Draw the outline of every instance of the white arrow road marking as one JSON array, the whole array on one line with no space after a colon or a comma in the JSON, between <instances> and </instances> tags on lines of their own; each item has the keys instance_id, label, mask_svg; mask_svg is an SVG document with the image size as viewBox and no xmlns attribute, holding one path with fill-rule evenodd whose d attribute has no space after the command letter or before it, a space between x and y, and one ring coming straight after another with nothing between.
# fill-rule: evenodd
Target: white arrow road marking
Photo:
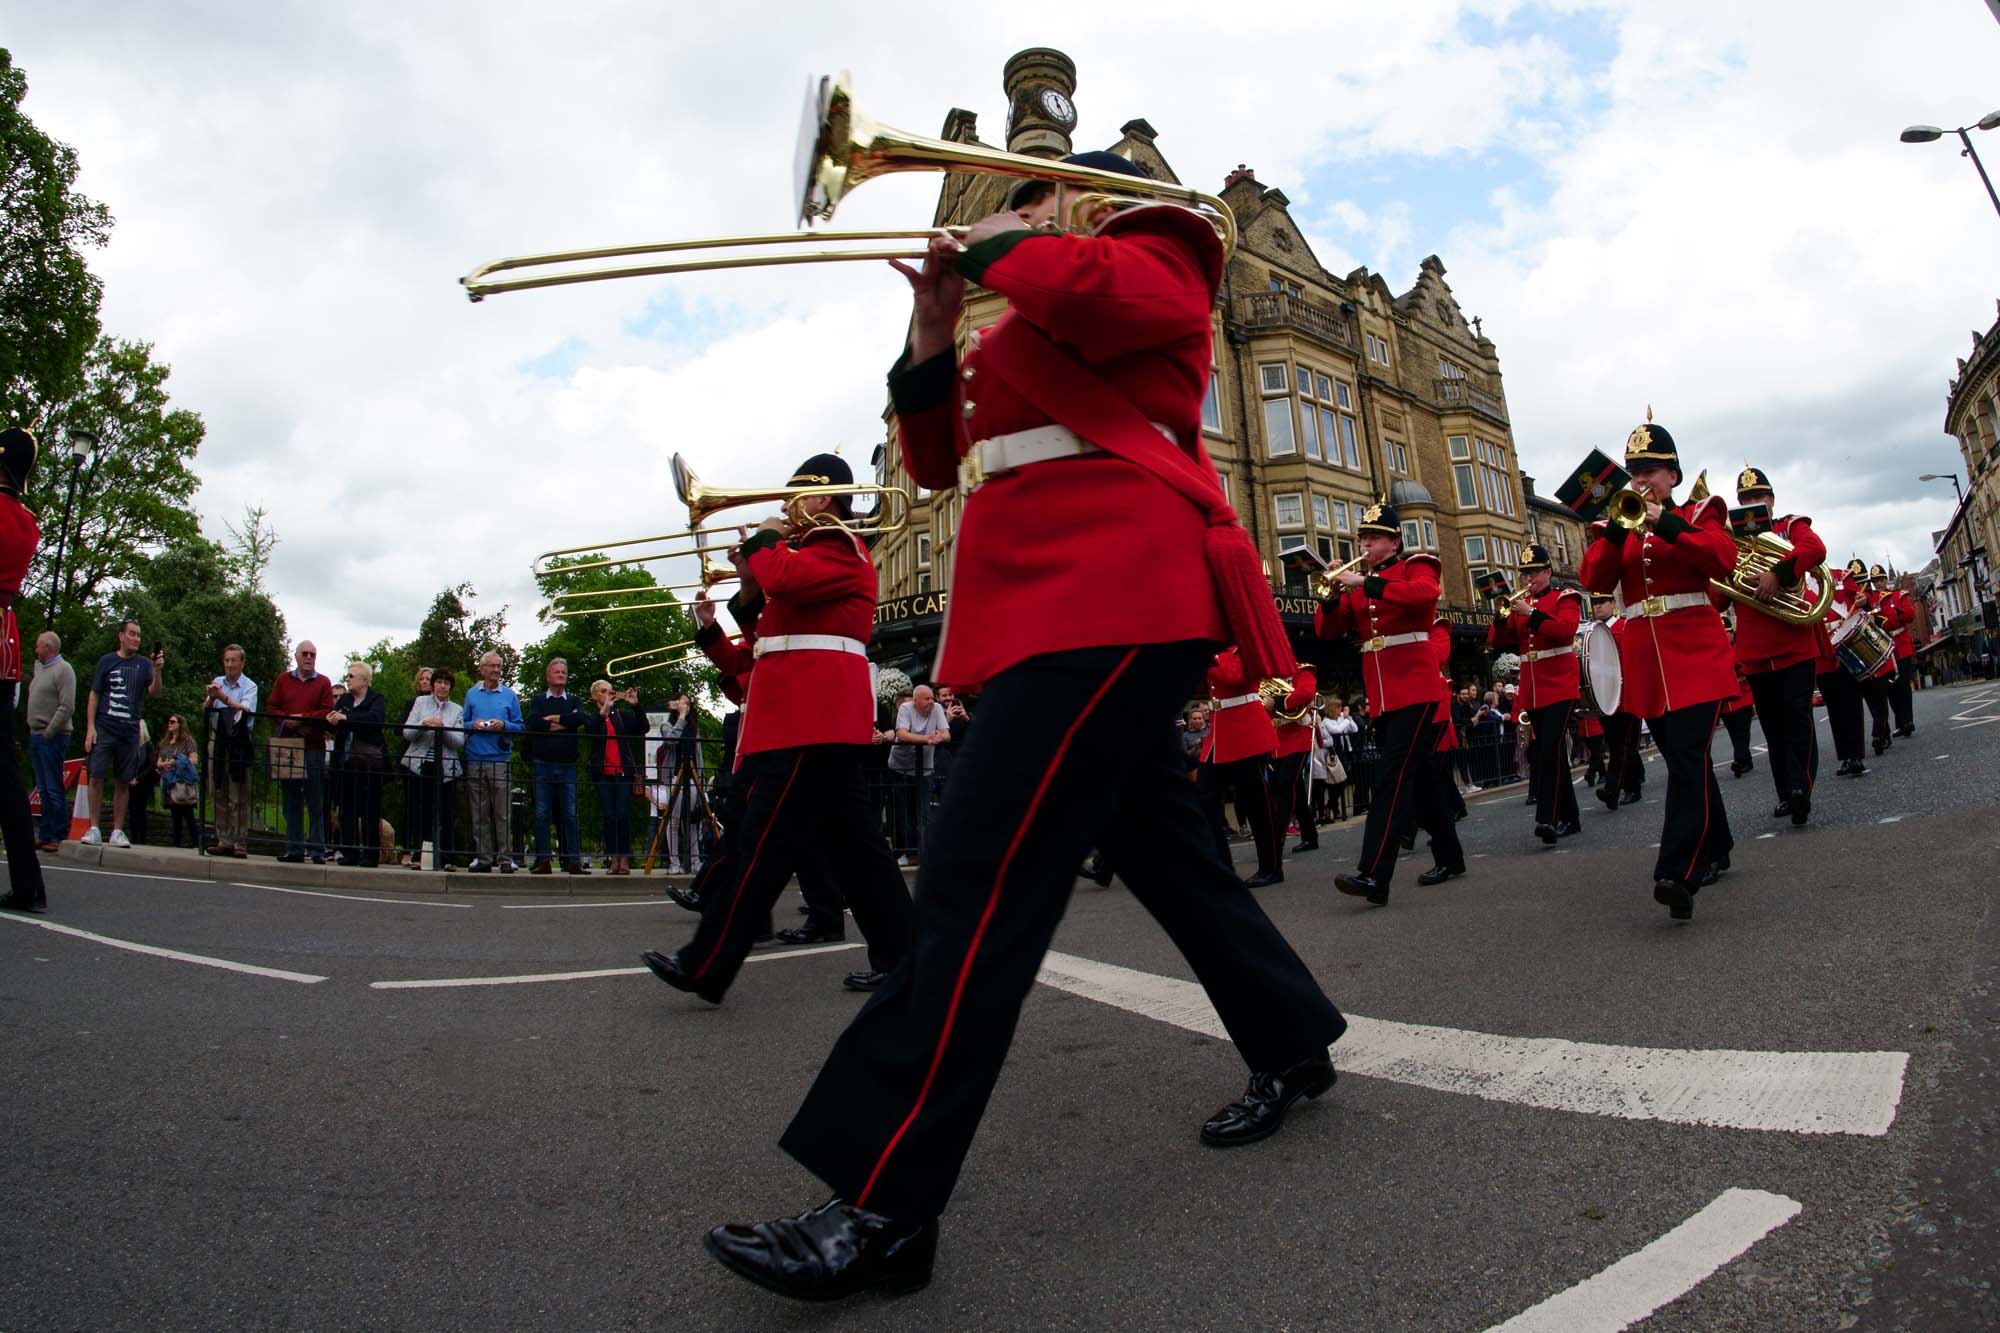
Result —
<instances>
[{"instance_id":1,"label":"white arrow road marking","mask_svg":"<svg viewBox=\"0 0 2000 1333\"><path fill-rule=\"evenodd\" d=\"M1336 1065L1345 1072L1493 1100L1580 1113L1766 1131L1884 1136L1895 1118L1908 1057L1904 1052L1773 1052L1655 1048L1574 1042L1557 1038L1522 1038L1348 1015L1349 1029L1335 1049ZM1227 1040L1227 1035L1199 984L1050 952L1037 979L1054 988L1182 1028Z\"/></svg>"},{"instance_id":2,"label":"white arrow road marking","mask_svg":"<svg viewBox=\"0 0 2000 1333\"><path fill-rule=\"evenodd\" d=\"M483 977L380 981L370 983L371 989L423 989L472 987L542 983L621 976L649 974L649 969L642 966L557 973ZM864 948L863 942L856 941L805 948L795 948L753 955L745 959L746 963L755 963Z\"/></svg>"},{"instance_id":3,"label":"white arrow road marking","mask_svg":"<svg viewBox=\"0 0 2000 1333\"><path fill-rule=\"evenodd\" d=\"M1647 1317L1688 1292L1802 1211L1800 1202L1766 1191L1733 1188L1656 1240L1581 1283L1490 1329L1490 1333L1615 1333Z\"/></svg>"},{"instance_id":4,"label":"white arrow road marking","mask_svg":"<svg viewBox=\"0 0 2000 1333\"><path fill-rule=\"evenodd\" d=\"M124 950L247 974L312 985L327 980L324 976L274 969L109 937L73 927L32 917L24 917L10 912L0 914L0 919L36 927Z\"/></svg>"}]
</instances>

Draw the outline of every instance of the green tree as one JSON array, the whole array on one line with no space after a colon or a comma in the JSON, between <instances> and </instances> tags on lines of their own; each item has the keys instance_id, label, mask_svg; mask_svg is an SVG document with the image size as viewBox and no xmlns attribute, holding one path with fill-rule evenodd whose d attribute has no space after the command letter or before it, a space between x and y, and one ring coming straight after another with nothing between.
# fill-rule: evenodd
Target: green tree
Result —
<instances>
[{"instance_id":1,"label":"green tree","mask_svg":"<svg viewBox=\"0 0 2000 1333\"><path fill-rule=\"evenodd\" d=\"M171 369L152 361L150 344L101 339L93 349L75 390L47 409L48 434L57 439L67 427L90 429L100 441L80 468L62 565L58 607L93 606L100 616L114 587L135 582L145 569L149 552L202 541L192 499L200 481L190 466L206 430L196 412L170 407L165 386ZM63 515L71 465L65 453L55 452L54 465L37 467L24 500L45 522L45 544L52 544ZM31 602L46 604L54 561L38 560L23 590Z\"/></svg>"},{"instance_id":2,"label":"green tree","mask_svg":"<svg viewBox=\"0 0 2000 1333\"><path fill-rule=\"evenodd\" d=\"M280 539L274 525L268 523L268 509L261 503L253 506L246 504L241 525L230 523L225 524L229 533L228 554L234 579L251 592L264 592L263 577Z\"/></svg>"},{"instance_id":3,"label":"green tree","mask_svg":"<svg viewBox=\"0 0 2000 1333\"><path fill-rule=\"evenodd\" d=\"M464 685L471 679L480 657L487 651L497 651L502 659L502 682L513 680L520 664L520 652L505 640L507 608L503 605L497 612L475 616L468 603L478 595L468 581L442 590L435 599L420 625L415 639L403 650L394 650L405 694L417 667L449 668L460 683L454 697L462 698Z\"/></svg>"},{"instance_id":4,"label":"green tree","mask_svg":"<svg viewBox=\"0 0 2000 1333\"><path fill-rule=\"evenodd\" d=\"M639 684L644 700L669 695L678 689L713 690L716 672L698 654L686 665L636 673L625 667L615 679L607 668L615 659L668 645L685 644L691 654L694 628L690 614L676 606L597 615L558 618L545 605L536 616L550 631L523 651L524 685L538 686L548 661L560 656L568 662L572 687L580 692L599 677ZM659 586L651 573L639 565L623 565L574 572L563 567L537 581L544 596L587 594L623 589L657 589L659 596L587 601L584 605L672 601L672 592ZM603 557L594 554L578 556L572 563L588 563Z\"/></svg>"},{"instance_id":5,"label":"green tree","mask_svg":"<svg viewBox=\"0 0 2000 1333\"><path fill-rule=\"evenodd\" d=\"M43 133L22 110L28 82L6 49L0 47L0 424L43 425L45 406L69 392L98 336L102 283L86 266L83 249L104 246L113 222L106 207L74 190L79 163L74 150Z\"/></svg>"}]
</instances>

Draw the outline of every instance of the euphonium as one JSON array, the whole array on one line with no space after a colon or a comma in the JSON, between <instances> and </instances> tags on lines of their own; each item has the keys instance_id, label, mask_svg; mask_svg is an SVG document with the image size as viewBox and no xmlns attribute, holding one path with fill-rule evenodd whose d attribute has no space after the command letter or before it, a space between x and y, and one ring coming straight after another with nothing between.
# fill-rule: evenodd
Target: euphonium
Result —
<instances>
[{"instance_id":1,"label":"euphonium","mask_svg":"<svg viewBox=\"0 0 2000 1333\"><path fill-rule=\"evenodd\" d=\"M1797 586L1787 589L1781 586L1777 598L1765 603L1755 592L1762 575L1795 554L1792 544L1773 532L1762 532L1747 536L1732 536L1738 552L1735 566L1726 580L1711 580L1711 586L1726 597L1790 624L1804 626L1820 624L1832 600L1834 588L1832 575L1824 563L1804 575ZM1817 594L1807 596L1807 581L1817 583Z\"/></svg>"},{"instance_id":2,"label":"euphonium","mask_svg":"<svg viewBox=\"0 0 2000 1333\"><path fill-rule=\"evenodd\" d=\"M1261 681L1257 688L1258 695L1269 707L1274 723L1292 725L1302 723L1308 717L1317 697L1310 698L1295 711L1284 710L1282 704L1292 691L1292 683L1282 678L1270 677Z\"/></svg>"}]
</instances>

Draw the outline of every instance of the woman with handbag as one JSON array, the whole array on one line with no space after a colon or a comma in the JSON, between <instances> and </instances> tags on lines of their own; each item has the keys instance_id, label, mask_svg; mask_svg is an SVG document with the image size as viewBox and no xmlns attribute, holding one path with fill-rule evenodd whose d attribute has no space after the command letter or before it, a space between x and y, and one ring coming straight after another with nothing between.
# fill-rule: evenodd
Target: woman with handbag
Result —
<instances>
[{"instance_id":1,"label":"woman with handbag","mask_svg":"<svg viewBox=\"0 0 2000 1333\"><path fill-rule=\"evenodd\" d=\"M340 823L336 864L372 867L379 865L381 784L387 767L383 735L386 701L372 689L372 669L366 662L350 661L346 674L347 690L338 696L326 720L334 729L334 768L337 778Z\"/></svg>"},{"instance_id":2,"label":"woman with handbag","mask_svg":"<svg viewBox=\"0 0 2000 1333\"><path fill-rule=\"evenodd\" d=\"M463 773L462 751L465 741L462 707L449 697L456 681L451 672L426 669L420 675L426 690L413 701L402 733L407 744L401 758L406 804L404 841L409 850L402 863L406 868L423 869L420 849L427 838L434 841L440 866L447 871L457 870L451 859L454 852L453 815L455 805L452 786Z\"/></svg>"},{"instance_id":3,"label":"woman with handbag","mask_svg":"<svg viewBox=\"0 0 2000 1333\"><path fill-rule=\"evenodd\" d=\"M162 801L172 818L170 844L179 848L182 828L187 830L189 847L199 849L200 840L196 814L199 797L199 777L195 759L195 745L182 718L177 715L170 717L158 749L155 766L159 776Z\"/></svg>"}]
</instances>

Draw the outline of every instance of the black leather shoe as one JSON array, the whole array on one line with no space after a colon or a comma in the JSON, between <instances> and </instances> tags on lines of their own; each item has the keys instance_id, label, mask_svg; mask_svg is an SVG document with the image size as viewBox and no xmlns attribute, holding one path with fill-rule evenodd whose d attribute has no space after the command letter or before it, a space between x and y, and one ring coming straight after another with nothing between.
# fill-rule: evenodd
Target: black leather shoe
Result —
<instances>
[{"instance_id":1,"label":"black leather shoe","mask_svg":"<svg viewBox=\"0 0 2000 1333\"><path fill-rule=\"evenodd\" d=\"M1400 840L1401 849L1406 852L1415 850L1415 831L1407 832Z\"/></svg>"},{"instance_id":2,"label":"black leather shoe","mask_svg":"<svg viewBox=\"0 0 2000 1333\"><path fill-rule=\"evenodd\" d=\"M1622 793L1620 803L1624 805L1639 803L1643 798L1642 792L1638 790L1630 790Z\"/></svg>"},{"instance_id":3,"label":"black leather shoe","mask_svg":"<svg viewBox=\"0 0 2000 1333\"><path fill-rule=\"evenodd\" d=\"M1243 1096L1220 1110L1203 1125L1200 1134L1201 1143L1214 1147L1237 1147L1260 1141L1276 1133L1290 1107L1300 1099L1315 1099L1331 1088L1338 1077L1330 1058L1323 1054L1301 1062L1280 1073L1252 1073Z\"/></svg>"},{"instance_id":4,"label":"black leather shoe","mask_svg":"<svg viewBox=\"0 0 2000 1333\"><path fill-rule=\"evenodd\" d=\"M843 979L842 985L845 989L858 992L871 992L880 989L888 978L888 973L879 971L863 970L848 973Z\"/></svg>"},{"instance_id":5,"label":"black leather shoe","mask_svg":"<svg viewBox=\"0 0 2000 1333\"><path fill-rule=\"evenodd\" d=\"M723 991L712 986L697 985L690 977L677 957L648 949L641 954L642 962L662 981L678 990L696 995L712 1004L721 1004Z\"/></svg>"},{"instance_id":6,"label":"black leather shoe","mask_svg":"<svg viewBox=\"0 0 2000 1333\"><path fill-rule=\"evenodd\" d=\"M1884 739L1877 738L1873 742L1873 748L1875 755L1880 756L1888 748L1889 742Z\"/></svg>"},{"instance_id":7,"label":"black leather shoe","mask_svg":"<svg viewBox=\"0 0 2000 1333\"><path fill-rule=\"evenodd\" d=\"M914 1223L901 1222L854 1206L836 1197L805 1214L748 1225L732 1224L711 1229L704 1242L709 1253L731 1271L768 1290L800 1301L834 1301L871 1290L898 1296L922 1289L931 1279L938 1238L937 1219Z\"/></svg>"},{"instance_id":8,"label":"black leather shoe","mask_svg":"<svg viewBox=\"0 0 2000 1333\"><path fill-rule=\"evenodd\" d=\"M34 914L45 914L47 910L46 897L30 900L11 892L0 897L0 910L16 911Z\"/></svg>"},{"instance_id":9,"label":"black leather shoe","mask_svg":"<svg viewBox=\"0 0 2000 1333\"><path fill-rule=\"evenodd\" d=\"M844 926L822 927L808 924L779 930L775 934L776 942L789 945L801 945L844 941Z\"/></svg>"},{"instance_id":10,"label":"black leather shoe","mask_svg":"<svg viewBox=\"0 0 2000 1333\"><path fill-rule=\"evenodd\" d=\"M1605 805L1608 810L1615 810L1619 804L1619 797L1615 789L1607 786L1598 790L1596 795L1600 802Z\"/></svg>"},{"instance_id":11,"label":"black leather shoe","mask_svg":"<svg viewBox=\"0 0 2000 1333\"><path fill-rule=\"evenodd\" d=\"M529 873L533 875L550 875L553 869L551 862L545 858L534 861Z\"/></svg>"},{"instance_id":12,"label":"black leather shoe","mask_svg":"<svg viewBox=\"0 0 2000 1333\"><path fill-rule=\"evenodd\" d=\"M1244 880L1245 888L1255 889L1283 882L1284 878L1282 871L1260 871Z\"/></svg>"},{"instance_id":13,"label":"black leather shoe","mask_svg":"<svg viewBox=\"0 0 2000 1333\"><path fill-rule=\"evenodd\" d=\"M1546 845L1555 845L1558 836L1556 828L1552 825L1538 822L1534 827L1534 835Z\"/></svg>"},{"instance_id":14,"label":"black leather shoe","mask_svg":"<svg viewBox=\"0 0 2000 1333\"><path fill-rule=\"evenodd\" d=\"M1692 920L1693 911L1693 897L1687 886L1680 881L1672 879L1658 879L1653 890L1656 902L1668 907L1670 919L1678 921Z\"/></svg>"},{"instance_id":15,"label":"black leather shoe","mask_svg":"<svg viewBox=\"0 0 2000 1333\"><path fill-rule=\"evenodd\" d=\"M1467 872L1463 864L1456 866L1436 865L1418 875L1417 881L1420 885L1431 886L1441 884L1454 877L1461 876Z\"/></svg>"},{"instance_id":16,"label":"black leather shoe","mask_svg":"<svg viewBox=\"0 0 2000 1333\"><path fill-rule=\"evenodd\" d=\"M1858 777L1863 775L1869 771L1867 765L1861 760L1857 758L1853 761L1848 776L1853 777Z\"/></svg>"},{"instance_id":17,"label":"black leather shoe","mask_svg":"<svg viewBox=\"0 0 2000 1333\"><path fill-rule=\"evenodd\" d=\"M702 899L698 895L677 886L669 886L664 895L672 902L688 911L700 914L703 909Z\"/></svg>"},{"instance_id":18,"label":"black leather shoe","mask_svg":"<svg viewBox=\"0 0 2000 1333\"><path fill-rule=\"evenodd\" d=\"M1786 803L1791 823L1794 827L1803 827L1808 821L1811 807L1810 794L1802 789L1795 789Z\"/></svg>"},{"instance_id":19,"label":"black leather shoe","mask_svg":"<svg viewBox=\"0 0 2000 1333\"><path fill-rule=\"evenodd\" d=\"M1315 851L1319 849L1319 844L1316 840L1312 842L1302 842L1294 846L1291 850L1293 854L1298 854L1306 852Z\"/></svg>"},{"instance_id":20,"label":"black leather shoe","mask_svg":"<svg viewBox=\"0 0 2000 1333\"><path fill-rule=\"evenodd\" d=\"M299 864L304 862L305 858L302 853L293 853L287 852L276 857L277 862Z\"/></svg>"},{"instance_id":21,"label":"black leather shoe","mask_svg":"<svg viewBox=\"0 0 2000 1333\"><path fill-rule=\"evenodd\" d=\"M1785 818L1791 813L1790 800L1780 800L1772 811L1772 818Z\"/></svg>"},{"instance_id":22,"label":"black leather shoe","mask_svg":"<svg viewBox=\"0 0 2000 1333\"><path fill-rule=\"evenodd\" d=\"M590 875L590 870L580 860L564 864L564 872L571 875Z\"/></svg>"},{"instance_id":23,"label":"black leather shoe","mask_svg":"<svg viewBox=\"0 0 2000 1333\"><path fill-rule=\"evenodd\" d=\"M1691 894L1716 883L1726 867L1721 862L1712 862L1703 866L1693 879L1687 882L1687 888Z\"/></svg>"},{"instance_id":24,"label":"black leather shoe","mask_svg":"<svg viewBox=\"0 0 2000 1333\"><path fill-rule=\"evenodd\" d=\"M1556 825L1556 832L1559 837L1569 837L1582 833L1582 827L1580 822L1574 820Z\"/></svg>"},{"instance_id":25,"label":"black leather shoe","mask_svg":"<svg viewBox=\"0 0 2000 1333\"><path fill-rule=\"evenodd\" d=\"M1101 859L1095 858L1084 867L1083 876L1103 888L1109 888L1113 879L1113 872Z\"/></svg>"},{"instance_id":26,"label":"black leather shoe","mask_svg":"<svg viewBox=\"0 0 2000 1333\"><path fill-rule=\"evenodd\" d=\"M1335 886L1338 891L1346 895L1363 897L1373 906L1383 906L1388 900L1388 889L1369 876L1358 874L1336 876Z\"/></svg>"}]
</instances>

